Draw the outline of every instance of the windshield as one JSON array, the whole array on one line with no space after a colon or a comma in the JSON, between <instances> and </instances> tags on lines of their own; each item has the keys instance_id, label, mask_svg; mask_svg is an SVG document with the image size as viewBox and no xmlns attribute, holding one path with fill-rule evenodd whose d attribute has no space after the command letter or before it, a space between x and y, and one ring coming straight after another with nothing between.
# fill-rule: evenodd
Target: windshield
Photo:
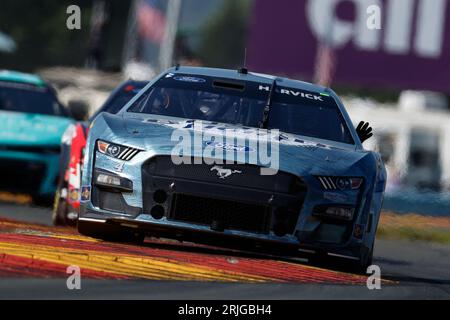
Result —
<instances>
[{"instance_id":1,"label":"windshield","mask_svg":"<svg viewBox=\"0 0 450 320\"><path fill-rule=\"evenodd\" d=\"M53 95L48 87L37 87L37 86L19 83L7 82L0 82L0 110L49 115L62 116L66 116L66 114L54 95Z\"/></svg>"},{"instance_id":2,"label":"windshield","mask_svg":"<svg viewBox=\"0 0 450 320\"><path fill-rule=\"evenodd\" d=\"M152 114L233 124L250 127L259 127L263 117L264 109L270 89L267 85L249 82L241 83L236 83L221 79L212 79L208 77L176 76L167 77L160 80L130 106L128 112ZM268 123L268 129L278 129L284 132L346 143L354 143L341 113L335 101L332 97L295 89L282 87L277 85L273 98Z\"/></svg>"}]
</instances>

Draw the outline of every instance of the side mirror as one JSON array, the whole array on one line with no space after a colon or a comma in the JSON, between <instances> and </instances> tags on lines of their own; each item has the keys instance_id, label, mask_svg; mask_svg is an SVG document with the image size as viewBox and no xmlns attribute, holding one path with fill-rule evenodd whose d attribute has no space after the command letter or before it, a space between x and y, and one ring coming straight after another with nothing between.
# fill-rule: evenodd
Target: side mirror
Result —
<instances>
[{"instance_id":1,"label":"side mirror","mask_svg":"<svg viewBox=\"0 0 450 320\"><path fill-rule=\"evenodd\" d=\"M85 101L81 100L70 100L68 104L68 108L71 115L76 121L83 121L87 120L89 113L89 106Z\"/></svg>"},{"instance_id":2,"label":"side mirror","mask_svg":"<svg viewBox=\"0 0 450 320\"><path fill-rule=\"evenodd\" d=\"M360 121L357 127L356 126L356 131L362 143L368 139L373 136L372 129L372 127L369 127L369 123L368 122Z\"/></svg>"}]
</instances>

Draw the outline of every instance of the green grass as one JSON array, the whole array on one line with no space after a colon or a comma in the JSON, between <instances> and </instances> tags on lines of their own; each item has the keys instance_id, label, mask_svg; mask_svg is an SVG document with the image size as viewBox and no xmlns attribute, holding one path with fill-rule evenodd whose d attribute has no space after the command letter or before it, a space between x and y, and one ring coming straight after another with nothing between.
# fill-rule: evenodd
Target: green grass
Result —
<instances>
[{"instance_id":1,"label":"green grass","mask_svg":"<svg viewBox=\"0 0 450 320\"><path fill-rule=\"evenodd\" d=\"M434 242L444 244L450 244L450 229L422 229L407 227L386 227L380 226L377 232L377 237L387 239L397 239L418 240L423 241Z\"/></svg>"}]
</instances>

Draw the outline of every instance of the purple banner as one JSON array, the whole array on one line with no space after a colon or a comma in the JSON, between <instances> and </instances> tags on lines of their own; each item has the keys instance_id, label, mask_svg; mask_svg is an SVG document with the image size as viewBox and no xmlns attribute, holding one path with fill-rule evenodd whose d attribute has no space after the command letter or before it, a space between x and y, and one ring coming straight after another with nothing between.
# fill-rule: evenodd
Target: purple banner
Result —
<instances>
[{"instance_id":1,"label":"purple banner","mask_svg":"<svg viewBox=\"0 0 450 320\"><path fill-rule=\"evenodd\" d=\"M450 92L450 5L449 0L261 0L255 0L248 49L248 66L253 71L284 75L309 81L313 80L316 73L330 72L334 84L354 84L375 87L390 87L414 89L423 89ZM323 44L327 44L326 48L332 48L330 54L324 54Z\"/></svg>"}]
</instances>

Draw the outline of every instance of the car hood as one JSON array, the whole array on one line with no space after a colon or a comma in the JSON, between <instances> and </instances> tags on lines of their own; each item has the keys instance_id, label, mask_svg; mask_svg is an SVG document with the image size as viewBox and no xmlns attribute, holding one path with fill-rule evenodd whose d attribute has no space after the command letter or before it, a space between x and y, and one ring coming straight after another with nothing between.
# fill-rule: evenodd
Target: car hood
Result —
<instances>
[{"instance_id":1,"label":"car hood","mask_svg":"<svg viewBox=\"0 0 450 320\"><path fill-rule=\"evenodd\" d=\"M279 150L278 169L300 175L307 173L320 174L330 174L330 168L334 169L332 174L344 173L354 169L358 162L370 152L363 150L357 150L354 145L345 144L284 133L279 133L270 137L270 141L277 143ZM129 116L123 119L117 120L117 116L106 115L105 118L107 125L111 128L113 136L110 137L111 141L115 141L147 150L152 151L156 154L163 154L170 155L176 145L180 145L178 137L187 133L193 138L198 131L196 126L197 121L177 118L157 116L137 117ZM203 135L212 135L223 134L224 129L242 129L241 126L202 121ZM250 157L250 154L256 150L244 147L247 145L236 142L230 144L225 143L225 147L237 148L242 152L247 153L246 163L263 166L267 166L267 162L262 162L259 156ZM247 141L256 140L258 135L267 135L268 131L264 129L252 128L244 128ZM189 156L202 157L203 150L190 150ZM126 134L115 134L116 130L125 130ZM204 139L202 144L204 148L208 139ZM223 148L220 144L216 147Z\"/></svg>"},{"instance_id":2,"label":"car hood","mask_svg":"<svg viewBox=\"0 0 450 320\"><path fill-rule=\"evenodd\" d=\"M33 145L37 146L42 145L48 146L59 145L61 142L61 137L68 125L73 122L71 119L63 117L45 115L28 113L24 113L4 111L0 111L0 145Z\"/></svg>"}]
</instances>

